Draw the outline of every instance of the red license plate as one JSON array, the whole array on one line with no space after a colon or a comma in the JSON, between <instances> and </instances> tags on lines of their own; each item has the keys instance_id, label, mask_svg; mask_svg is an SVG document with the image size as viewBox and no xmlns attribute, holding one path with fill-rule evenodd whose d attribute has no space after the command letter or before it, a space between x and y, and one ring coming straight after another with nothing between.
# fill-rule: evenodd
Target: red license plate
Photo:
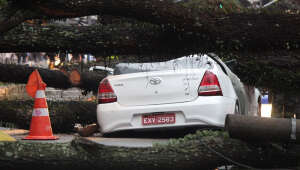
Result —
<instances>
[{"instance_id":1,"label":"red license plate","mask_svg":"<svg viewBox=\"0 0 300 170\"><path fill-rule=\"evenodd\" d=\"M168 124L174 124L176 121L175 113L168 113L164 114L160 114L144 115L142 117L142 125L151 125Z\"/></svg>"}]
</instances>

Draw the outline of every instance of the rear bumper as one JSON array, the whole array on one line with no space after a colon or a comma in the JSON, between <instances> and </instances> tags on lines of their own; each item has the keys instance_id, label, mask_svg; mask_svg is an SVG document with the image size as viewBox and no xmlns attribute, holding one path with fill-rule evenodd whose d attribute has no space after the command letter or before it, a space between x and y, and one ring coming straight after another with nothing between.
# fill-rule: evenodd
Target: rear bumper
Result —
<instances>
[{"instance_id":1,"label":"rear bumper","mask_svg":"<svg viewBox=\"0 0 300 170\"><path fill-rule=\"evenodd\" d=\"M195 101L182 103L178 103L158 105L136 106L123 106L117 103L98 104L97 109L97 119L99 124L101 128L101 133L107 133L124 130L135 130L163 128L168 128L200 125L211 126L224 127L225 119L226 115L234 113L235 99L222 96L209 96L205 97L198 97ZM164 113L162 112L175 113L176 117L176 124L152 125L142 125L142 115L153 113Z\"/></svg>"}]
</instances>

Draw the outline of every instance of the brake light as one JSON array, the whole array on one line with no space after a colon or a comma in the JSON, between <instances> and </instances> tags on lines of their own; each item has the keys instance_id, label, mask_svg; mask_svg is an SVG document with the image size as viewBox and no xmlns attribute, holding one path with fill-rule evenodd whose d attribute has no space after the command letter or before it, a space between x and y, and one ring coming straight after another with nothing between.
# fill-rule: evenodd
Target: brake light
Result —
<instances>
[{"instance_id":1,"label":"brake light","mask_svg":"<svg viewBox=\"0 0 300 170\"><path fill-rule=\"evenodd\" d=\"M198 96L221 96L223 95L222 92L217 76L213 73L209 71L206 71L204 75L202 80L198 89Z\"/></svg>"},{"instance_id":2,"label":"brake light","mask_svg":"<svg viewBox=\"0 0 300 170\"><path fill-rule=\"evenodd\" d=\"M105 103L110 103L115 102L117 101L117 97L114 92L108 80L106 78L102 80L99 85L98 90L98 104Z\"/></svg>"}]
</instances>

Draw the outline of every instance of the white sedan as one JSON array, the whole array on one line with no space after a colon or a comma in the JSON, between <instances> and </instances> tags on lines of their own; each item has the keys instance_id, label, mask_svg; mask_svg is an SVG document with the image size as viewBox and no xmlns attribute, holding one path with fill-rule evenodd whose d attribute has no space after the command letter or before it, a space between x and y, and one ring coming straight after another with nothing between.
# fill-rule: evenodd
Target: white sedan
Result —
<instances>
[{"instance_id":1,"label":"white sedan","mask_svg":"<svg viewBox=\"0 0 300 170\"><path fill-rule=\"evenodd\" d=\"M97 120L103 134L126 130L149 130L195 126L224 127L225 121L226 114L248 114L245 109L245 105L240 105L240 99L237 94L237 89L241 90L242 87L236 89L228 75L234 75L226 65L219 59L213 58L206 55L198 56L184 57L166 62L150 63L121 63L117 65L114 71L114 75L109 75L100 82L98 92ZM255 88L254 96L256 101L258 101L259 93ZM254 107L258 107L257 103Z\"/></svg>"}]
</instances>

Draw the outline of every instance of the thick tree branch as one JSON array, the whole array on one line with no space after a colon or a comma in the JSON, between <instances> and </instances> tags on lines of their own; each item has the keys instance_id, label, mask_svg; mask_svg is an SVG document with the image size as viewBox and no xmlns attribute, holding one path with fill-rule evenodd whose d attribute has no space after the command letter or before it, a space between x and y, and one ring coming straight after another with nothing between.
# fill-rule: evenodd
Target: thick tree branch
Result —
<instances>
[{"instance_id":1,"label":"thick tree branch","mask_svg":"<svg viewBox=\"0 0 300 170\"><path fill-rule=\"evenodd\" d=\"M168 54L180 56L180 54L188 54L194 51L196 46L191 44L194 42L192 37L190 36L179 43L181 37L171 31L167 32L163 32L159 27L148 24L143 24L130 26L126 25L113 25L106 26L100 26L98 25L86 27L51 26L43 27L37 26L33 27L26 25L20 26L6 33L0 40L0 52L7 52L11 51L18 52L39 51L43 52L60 51L65 51L87 53L92 53L102 55L122 54L125 55L133 54L135 55L139 54L144 55L166 55ZM182 43L186 43L185 47L181 47Z\"/></svg>"},{"instance_id":2,"label":"thick tree branch","mask_svg":"<svg viewBox=\"0 0 300 170\"><path fill-rule=\"evenodd\" d=\"M17 83L26 84L28 80L29 75L36 69L38 69L39 73L40 73L42 78L49 88L50 87L66 89L72 87L70 80L69 82L69 77L62 72L61 71L44 69L40 68L28 67L20 65L4 64L0 64L0 68L1 72L0 81L4 82Z\"/></svg>"},{"instance_id":3,"label":"thick tree branch","mask_svg":"<svg viewBox=\"0 0 300 170\"><path fill-rule=\"evenodd\" d=\"M298 51L297 43L300 43L300 36L297 32L289 33L276 34L277 37L264 37L267 33L254 33L251 37L257 40L245 40L235 41L227 37L227 40L218 40L220 37L218 33L211 34L211 37L195 36L188 33L180 33L167 29L162 29L156 26L149 24L144 24L140 23L135 25L121 24L113 24L105 26L74 27L60 26L51 26L45 27L35 26L33 27L26 25L21 26L7 33L1 38L0 45L0 52L7 52L62 51L66 50L76 52L96 53L104 55L109 53L112 54L121 54L125 55L132 54L155 55L165 55L169 54L178 56L198 53L215 52L220 52L240 54L257 54L262 56L272 52L276 52L284 50L289 51ZM224 34L232 34L224 30ZM295 25L295 30L300 28ZM246 34L252 34L251 32ZM228 24L232 25L233 23Z\"/></svg>"},{"instance_id":4,"label":"thick tree branch","mask_svg":"<svg viewBox=\"0 0 300 170\"><path fill-rule=\"evenodd\" d=\"M294 10L287 12L282 6L274 7L269 10L250 10L246 8L242 8L236 1L224 1L221 9L219 1L203 1L191 5L185 4L188 7L165 0L162 1L158 0L137 1L121 0L110 1L104 0L100 1L90 0L76 1L78 0L65 1L46 0L42 1L33 1L31 10L35 12L37 18L58 18L73 17L82 15L100 14L98 13L127 17L132 17L147 22L158 24L165 28L169 28L189 34L191 34L199 39L206 40L201 43L209 43L209 46L218 45L220 51L253 51L258 52L266 49L273 50L292 50L300 48L299 41L299 31L300 16ZM207 51L211 51L208 47ZM288 4L286 1L284 4Z\"/></svg>"},{"instance_id":5,"label":"thick tree branch","mask_svg":"<svg viewBox=\"0 0 300 170\"><path fill-rule=\"evenodd\" d=\"M52 70L40 68L29 67L20 65L6 64L0 64L0 81L3 82L17 83L22 84L26 84L28 80L29 75L37 68L43 80L47 85L47 87L52 87L61 89L65 89L73 87L77 87L83 90L88 91L93 91L95 94L97 91L99 82L106 76L105 74L101 74L94 72L86 72L78 73L80 78L80 79L75 82L72 76L72 72L66 73L56 70Z\"/></svg>"},{"instance_id":6,"label":"thick tree branch","mask_svg":"<svg viewBox=\"0 0 300 170\"><path fill-rule=\"evenodd\" d=\"M283 91L289 93L295 94L299 94L300 90L300 86L298 84L300 83L299 54L295 54L287 52L283 52L276 54L274 53L270 55L260 56L253 55L249 54L241 55L237 60L238 64L235 65L233 69L234 73L238 75L242 82L249 85L253 85L257 87L267 88L275 92L282 93Z\"/></svg>"},{"instance_id":7,"label":"thick tree branch","mask_svg":"<svg viewBox=\"0 0 300 170\"><path fill-rule=\"evenodd\" d=\"M182 28L186 31L197 30L203 26L203 20L215 18L216 19L221 16L225 17L228 15L241 13L242 14L252 13L256 14L261 13L269 13L265 11L250 10L241 6L239 0L229 1L208 0L200 1L195 0L184 3L175 3L171 0L149 0L143 1L133 0L112 0L114 1L106 0L84 0L80 1L76 0L48 0L38 1L34 0L31 5L36 12L41 16L56 17L70 17L91 15L100 14L104 14L139 19L137 20L158 24L163 24L167 26L176 26L176 28ZM272 10L271 14L284 14L286 9L291 9L294 11L299 9L299 5L291 4L290 1L282 0L282 1L272 6Z\"/></svg>"},{"instance_id":8,"label":"thick tree branch","mask_svg":"<svg viewBox=\"0 0 300 170\"><path fill-rule=\"evenodd\" d=\"M97 56L118 55L131 55L138 56L139 61L161 61L185 55L217 51L221 48L220 44L197 37L184 34L180 36L175 32L168 30L163 30L158 27L149 24L141 25L127 26L121 25L96 26L84 27L66 27L60 26L36 27L32 27L25 25L12 30L6 34L0 42L0 51L17 51L21 52L36 51L63 51L89 53L97 54ZM241 79L244 83L258 86L259 87L268 87L279 90L283 88L297 92L299 89L298 83L293 83L300 80L299 69L300 63L299 50L294 50L286 51L282 50L273 52L267 49L256 52L250 51L246 52L242 51L231 51L231 53L240 56L237 57L239 64L235 72ZM85 79L95 81L95 83L81 83L78 87L88 90L96 91L98 83L102 77L93 78L89 76L80 76ZM70 84L55 86L50 84L54 82L50 82L49 86L54 87L63 88L64 86L71 87ZM19 80L24 72L22 70L15 79L10 81L14 81ZM9 73L13 71L17 75L17 68L13 68L6 71ZM225 58L229 56L226 52L220 56ZM26 83L27 79L26 75L21 83ZM284 80L280 83L272 83L280 79ZM9 81L4 80L7 74L2 75L2 81ZM231 49L230 44L226 44L226 48ZM10 68L6 66L3 70ZM32 72L28 71L28 75Z\"/></svg>"},{"instance_id":9,"label":"thick tree branch","mask_svg":"<svg viewBox=\"0 0 300 170\"><path fill-rule=\"evenodd\" d=\"M0 34L9 30L13 28L21 23L27 19L29 19L35 17L33 12L32 12L29 10L23 9L20 4L15 3L15 2L10 1L0 6L0 25L1 23L0 30Z\"/></svg>"},{"instance_id":10,"label":"thick tree branch","mask_svg":"<svg viewBox=\"0 0 300 170\"><path fill-rule=\"evenodd\" d=\"M125 24L105 26L79 27L62 27L58 26L40 27L35 27L21 26L9 32L3 36L0 42L0 51L5 52L14 52L21 51L25 52L36 51L59 51L82 52L98 54L103 56L115 54L121 55L156 56L151 58L154 61L161 60L161 56L168 56L168 58L198 53L217 52L236 54L240 56L239 61L245 68L246 62L253 66L257 63L263 66L271 65L273 67L270 72L270 67L259 67L266 69L265 75L273 75L271 76L249 76L249 72L242 71L247 69L240 69L238 75L248 83L252 84L258 82L267 82L265 84L278 79L273 72L279 73L279 69L283 68L280 76L290 75L291 80L284 82L293 82L292 80L297 80L299 76L299 72L296 68L299 64L299 59L298 55L300 46L300 38L299 29L300 18L297 13L289 12L285 12L286 7L276 6L268 11L264 10L259 12L248 11L242 10L238 13L236 8L231 10L227 9L227 5L223 4L222 10L213 8L206 10L190 10L191 20L182 21L183 19L178 16L174 17L174 22L189 22L186 27L190 26L192 28L184 28L186 32L177 32L182 30L175 28L176 32L165 25L163 29L159 27L148 24L132 26L124 26ZM143 10L139 11L146 2L126 1L116 1L112 4L108 2L104 1L105 7L119 6L117 12L129 10L135 10L141 13L148 12ZM46 2L54 9L53 3L57 10L71 7L73 1L59 1L62 5L56 1L40 1L41 5ZM101 9L101 1L83 1L79 4L74 3L75 8L65 12L76 12L77 6L86 9L92 4L96 4L97 9ZM207 14L197 16L205 24L196 28L192 23L199 19L192 19L195 13L199 14L199 11ZM132 3L138 7L142 7L134 9L133 6L121 6L120 3ZM67 17L67 14L56 13L56 17L60 15ZM200 32L187 32L194 29ZM154 10L155 5L147 7ZM205 1L200 1L203 2L200 6L205 6ZM168 14L167 8L159 12L165 11ZM278 84L271 84L277 88ZM211 3L210 5L214 6L216 3ZM163 18L163 14L158 16ZM185 11L184 7L181 11Z\"/></svg>"},{"instance_id":11,"label":"thick tree branch","mask_svg":"<svg viewBox=\"0 0 300 170\"><path fill-rule=\"evenodd\" d=\"M122 0L108 1L104 0L100 1L94 1L86 0L79 2L75 0L69 1L56 1L40 1L36 4L37 8L44 7L39 12L49 16L56 16L55 10L63 9L67 12L79 12L86 13L89 11L98 11L104 14L127 17L131 17L142 21L161 25L164 27L173 28L178 31L191 34L207 41L205 43L219 44L220 50L225 51L254 51L258 52L266 49L273 50L286 50L299 49L299 31L300 16L296 13L298 8L293 7L289 2L283 1L277 4L273 5L271 9L255 10L251 10L241 7L237 1L226 1L222 2L222 9L219 1L197 1L193 4L188 3L183 5L174 3L167 0L136 1ZM293 11L286 12L290 7Z\"/></svg>"},{"instance_id":12,"label":"thick tree branch","mask_svg":"<svg viewBox=\"0 0 300 170\"><path fill-rule=\"evenodd\" d=\"M173 25L171 21L179 19L182 23L179 24L180 28L183 28L180 25L186 25L191 23L188 21L192 19L191 12L186 8L181 5L178 5L168 0L150 0L145 1L113 0L115 1L103 0L100 1L96 0L88 0L80 1L74 0L68 1L62 0L64 1L49 0L39 1L33 0L31 1L27 1L25 5L22 1L16 2L21 6L20 9L25 9L30 10L36 14L33 19L49 18L53 19L58 18L68 18L91 15L99 15L104 14L134 18L143 21L167 25Z\"/></svg>"}]
</instances>

